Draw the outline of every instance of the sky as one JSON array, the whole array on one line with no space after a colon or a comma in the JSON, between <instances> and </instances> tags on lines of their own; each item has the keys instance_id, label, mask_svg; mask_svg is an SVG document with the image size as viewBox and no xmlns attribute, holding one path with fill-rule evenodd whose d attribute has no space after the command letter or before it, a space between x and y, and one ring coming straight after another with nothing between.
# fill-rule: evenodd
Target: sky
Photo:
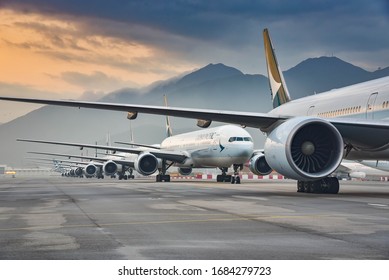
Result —
<instances>
[{"instance_id":1,"label":"sky","mask_svg":"<svg viewBox=\"0 0 389 280\"><path fill-rule=\"evenodd\" d=\"M202 0L137 1L113 0L0 0L0 95L37 98L94 100L110 92L124 87L141 88L156 81L168 79L205 66L210 63L223 63L249 74L266 74L263 50L262 30L268 27L275 46L279 63L285 71L308 58L333 55L370 71L389 66L389 0L366 1L362 0L298 0L294 1L280 0L220 0L216 1ZM40 106L35 105L0 102L0 123L5 123Z\"/></svg>"}]
</instances>

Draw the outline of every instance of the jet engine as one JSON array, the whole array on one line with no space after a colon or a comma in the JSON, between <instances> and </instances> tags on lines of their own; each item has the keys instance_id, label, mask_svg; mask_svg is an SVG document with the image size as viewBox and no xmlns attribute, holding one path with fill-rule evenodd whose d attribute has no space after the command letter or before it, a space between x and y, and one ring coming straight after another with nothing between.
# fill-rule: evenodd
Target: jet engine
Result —
<instances>
[{"instance_id":1,"label":"jet engine","mask_svg":"<svg viewBox=\"0 0 389 280\"><path fill-rule=\"evenodd\" d=\"M363 179L366 178L366 174L365 172L357 171L353 171L355 172L351 172L347 175L351 178Z\"/></svg>"},{"instance_id":2,"label":"jet engine","mask_svg":"<svg viewBox=\"0 0 389 280\"><path fill-rule=\"evenodd\" d=\"M153 155L147 152L143 153L142 153L135 159L134 164L134 169L142 175L147 176L152 174L155 173L158 167L158 159Z\"/></svg>"},{"instance_id":3,"label":"jet engine","mask_svg":"<svg viewBox=\"0 0 389 280\"><path fill-rule=\"evenodd\" d=\"M83 169L81 167L77 167L74 171L75 176L79 177L83 175Z\"/></svg>"},{"instance_id":4,"label":"jet engine","mask_svg":"<svg viewBox=\"0 0 389 280\"><path fill-rule=\"evenodd\" d=\"M190 175L192 172L192 168L190 167L180 167L179 166L178 171L181 175L186 176Z\"/></svg>"},{"instance_id":5,"label":"jet engine","mask_svg":"<svg viewBox=\"0 0 389 280\"><path fill-rule=\"evenodd\" d=\"M91 176L89 177L95 176L97 172L97 167L93 164L91 163L87 165L84 170L86 175L87 176Z\"/></svg>"},{"instance_id":6,"label":"jet engine","mask_svg":"<svg viewBox=\"0 0 389 280\"><path fill-rule=\"evenodd\" d=\"M106 162L105 162L103 166L103 170L105 175L108 176L114 175L118 170L118 166L117 165L114 161L110 160Z\"/></svg>"},{"instance_id":7,"label":"jet engine","mask_svg":"<svg viewBox=\"0 0 389 280\"><path fill-rule=\"evenodd\" d=\"M343 155L343 140L337 129L329 122L320 118L304 117L297 117L286 121L271 131L266 140L264 148L266 160L271 168L289 178L304 181L316 180L326 177L335 171L341 162Z\"/></svg>"},{"instance_id":8,"label":"jet engine","mask_svg":"<svg viewBox=\"0 0 389 280\"><path fill-rule=\"evenodd\" d=\"M250 171L256 175L260 175L264 176L270 174L272 171L272 169L268 164L266 160L265 155L261 153L262 154L257 154L251 157L248 164Z\"/></svg>"}]
</instances>

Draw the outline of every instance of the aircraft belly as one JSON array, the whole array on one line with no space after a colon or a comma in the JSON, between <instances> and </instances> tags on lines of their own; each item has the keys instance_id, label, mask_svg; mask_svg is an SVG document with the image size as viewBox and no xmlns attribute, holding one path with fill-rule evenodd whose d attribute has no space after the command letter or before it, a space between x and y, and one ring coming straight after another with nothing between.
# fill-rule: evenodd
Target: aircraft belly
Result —
<instances>
[{"instance_id":1,"label":"aircraft belly","mask_svg":"<svg viewBox=\"0 0 389 280\"><path fill-rule=\"evenodd\" d=\"M346 158L346 159L353 160L389 160L389 149L386 149L386 150L374 152L362 151L358 151L352 150L348 155Z\"/></svg>"},{"instance_id":2,"label":"aircraft belly","mask_svg":"<svg viewBox=\"0 0 389 280\"><path fill-rule=\"evenodd\" d=\"M241 164L245 163L248 159L250 155L243 152L234 153L230 153L227 149L220 151L220 149L215 150L213 149L206 149L204 150L196 151L191 154L194 165L193 167L228 167L234 164Z\"/></svg>"}]
</instances>

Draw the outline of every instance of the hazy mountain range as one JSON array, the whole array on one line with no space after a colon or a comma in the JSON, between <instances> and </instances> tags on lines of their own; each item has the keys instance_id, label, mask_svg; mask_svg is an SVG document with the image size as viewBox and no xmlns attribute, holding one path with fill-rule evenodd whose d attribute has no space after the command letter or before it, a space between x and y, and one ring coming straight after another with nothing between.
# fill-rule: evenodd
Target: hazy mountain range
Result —
<instances>
[{"instance_id":1,"label":"hazy mountain range","mask_svg":"<svg viewBox=\"0 0 389 280\"><path fill-rule=\"evenodd\" d=\"M16 142L15 138L24 138L93 143L97 141L101 144L105 144L106 134L110 133L113 141L129 141L131 124L136 142L151 144L160 142L165 136L165 117L140 114L136 120L131 122L125 118L127 113L98 110L45 106L13 121L0 125L0 164L18 167L32 165L25 158L30 156L26 151L38 151L67 152L80 154L80 150L57 146L51 146ZM237 69L221 64L210 64L202 68L177 78L159 82L142 89L132 89L124 88L107 94L101 101L109 102L159 105L163 105L163 94L167 95L170 106L192 107L257 112L266 112L271 110L270 92L267 77L260 75L247 75ZM289 90L294 99L336 88L389 75L389 67L372 72L370 72L334 57L320 57L307 59L284 73ZM195 120L172 118L173 132L178 133L199 129ZM262 146L264 137L259 130L249 129L255 141L257 149ZM83 151L93 155L94 151Z\"/></svg>"}]
</instances>

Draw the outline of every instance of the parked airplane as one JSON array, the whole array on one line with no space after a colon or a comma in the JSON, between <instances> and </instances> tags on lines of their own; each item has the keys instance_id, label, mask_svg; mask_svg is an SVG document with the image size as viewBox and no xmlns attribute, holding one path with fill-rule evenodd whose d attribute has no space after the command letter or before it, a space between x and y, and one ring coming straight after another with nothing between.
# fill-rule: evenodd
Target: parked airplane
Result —
<instances>
[{"instance_id":1,"label":"parked airplane","mask_svg":"<svg viewBox=\"0 0 389 280\"><path fill-rule=\"evenodd\" d=\"M97 102L69 101L7 97L0 97L3 100L65 106L90 108L128 112L130 118L135 118L140 113L175 116L180 117L198 119L198 126L208 127L212 121L218 121L258 128L267 134L264 148L266 161L271 168L289 178L298 180L298 191L315 192L338 193L339 189L339 183L337 179L329 176L336 170L343 158L358 160L375 159L373 160L389 159L389 124L386 120L389 116L389 77L374 80L291 101L283 75L278 65L271 40L266 28L263 33L267 66L274 109L267 113L257 113L186 108L107 103Z\"/></svg>"},{"instance_id":2,"label":"parked airplane","mask_svg":"<svg viewBox=\"0 0 389 280\"><path fill-rule=\"evenodd\" d=\"M90 177L104 178L104 175L114 177L117 173L119 180L126 179L132 179L135 177L129 169L134 167L134 156L122 153L114 154L104 154L104 156L86 156L76 155L57 153L35 152L27 152L33 154L47 155L60 157L75 158L91 160L88 162L79 162L86 165L83 171L85 176ZM131 175L125 175L128 170Z\"/></svg>"},{"instance_id":3,"label":"parked airplane","mask_svg":"<svg viewBox=\"0 0 389 280\"><path fill-rule=\"evenodd\" d=\"M136 171L145 176L155 173L158 169L160 173L156 178L157 182L170 181L170 175L166 174L167 169L173 165L177 166L181 174L186 175L191 173L193 168L206 168L217 167L222 170L222 174L217 176L217 182L223 182L240 183L240 178L238 172L249 159L253 173L267 175L272 171L268 166L263 166L264 154L255 154L253 157L253 142L249 133L241 127L233 125L225 125L212 128L180 134L166 138L158 147L131 143L132 145L139 146L134 148L118 147L51 141L20 139L18 141L41 143L101 149L119 152L129 153L126 157L126 161L132 161ZM234 169L234 176L227 175L228 168L232 165ZM112 159L112 163L116 161L116 159Z\"/></svg>"},{"instance_id":4,"label":"parked airplane","mask_svg":"<svg viewBox=\"0 0 389 280\"><path fill-rule=\"evenodd\" d=\"M88 164L88 162L77 161L71 160L62 160L43 158L25 158L28 160L32 160L36 162L53 162L55 169L63 169L62 172L62 176L73 177L83 177L85 174L88 178L89 177L95 176L99 178L97 173L90 176L87 176L89 175L85 173L85 168Z\"/></svg>"}]
</instances>

